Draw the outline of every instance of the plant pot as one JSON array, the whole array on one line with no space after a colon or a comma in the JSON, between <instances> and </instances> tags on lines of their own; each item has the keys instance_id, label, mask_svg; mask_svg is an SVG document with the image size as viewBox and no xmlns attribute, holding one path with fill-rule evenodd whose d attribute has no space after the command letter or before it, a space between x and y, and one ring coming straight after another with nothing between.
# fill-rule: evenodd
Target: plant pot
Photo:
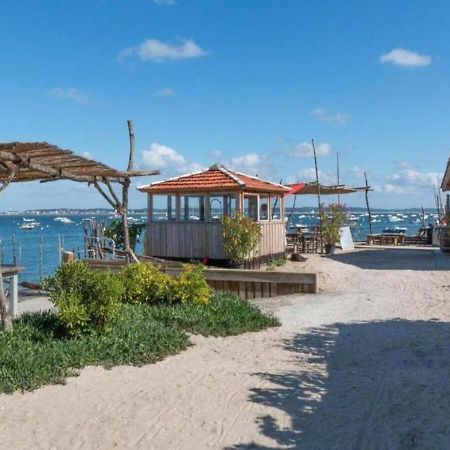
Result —
<instances>
[{"instance_id":1,"label":"plant pot","mask_svg":"<svg viewBox=\"0 0 450 450\"><path fill-rule=\"evenodd\" d=\"M325 244L325 254L328 255L334 255L335 251L335 245L333 244Z\"/></svg>"}]
</instances>

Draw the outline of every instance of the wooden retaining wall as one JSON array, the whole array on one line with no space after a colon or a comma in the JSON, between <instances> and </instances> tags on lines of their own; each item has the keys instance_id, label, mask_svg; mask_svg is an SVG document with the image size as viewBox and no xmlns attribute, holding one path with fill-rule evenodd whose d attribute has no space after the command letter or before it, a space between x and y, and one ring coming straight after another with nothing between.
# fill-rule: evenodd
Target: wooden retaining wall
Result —
<instances>
[{"instance_id":1,"label":"wooden retaining wall","mask_svg":"<svg viewBox=\"0 0 450 450\"><path fill-rule=\"evenodd\" d=\"M210 286L214 289L222 292L233 293L245 299L268 297L301 293L318 293L318 273L312 273L277 272L253 270L219 269L213 268L205 269L205 276ZM84 261L89 264L93 269L100 270L110 270L117 273L124 265L124 260L100 260L88 259ZM165 272L173 276L177 276L182 271L182 267L178 262L161 265Z\"/></svg>"}]
</instances>

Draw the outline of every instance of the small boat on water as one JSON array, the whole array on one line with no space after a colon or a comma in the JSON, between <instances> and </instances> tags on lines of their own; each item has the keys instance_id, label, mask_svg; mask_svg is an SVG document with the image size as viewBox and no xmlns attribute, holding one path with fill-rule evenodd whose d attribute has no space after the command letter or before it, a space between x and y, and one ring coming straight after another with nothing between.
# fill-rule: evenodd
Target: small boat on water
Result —
<instances>
[{"instance_id":1,"label":"small boat on water","mask_svg":"<svg viewBox=\"0 0 450 450\"><path fill-rule=\"evenodd\" d=\"M64 224L71 224L75 222L70 219L71 218L65 217L57 217L53 220Z\"/></svg>"},{"instance_id":2,"label":"small boat on water","mask_svg":"<svg viewBox=\"0 0 450 450\"><path fill-rule=\"evenodd\" d=\"M25 222L20 225L19 229L24 230L32 230L36 228L39 224L40 223L34 222Z\"/></svg>"}]
</instances>

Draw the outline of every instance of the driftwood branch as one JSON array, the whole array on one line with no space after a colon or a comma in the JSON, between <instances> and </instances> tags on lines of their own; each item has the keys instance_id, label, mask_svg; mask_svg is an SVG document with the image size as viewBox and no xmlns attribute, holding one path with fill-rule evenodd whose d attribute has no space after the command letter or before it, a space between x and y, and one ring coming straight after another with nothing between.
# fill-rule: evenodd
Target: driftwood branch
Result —
<instances>
[{"instance_id":1,"label":"driftwood branch","mask_svg":"<svg viewBox=\"0 0 450 450\"><path fill-rule=\"evenodd\" d=\"M117 205L120 205L120 201L117 196L110 182L107 178L103 178L103 180L106 185L107 186L110 193Z\"/></svg>"},{"instance_id":2,"label":"driftwood branch","mask_svg":"<svg viewBox=\"0 0 450 450\"><path fill-rule=\"evenodd\" d=\"M2 186L0 188L0 192L6 189L11 182L13 181L19 170L19 169L16 165L11 171L8 176L3 182Z\"/></svg>"},{"instance_id":3,"label":"driftwood branch","mask_svg":"<svg viewBox=\"0 0 450 450\"><path fill-rule=\"evenodd\" d=\"M119 208L120 210L120 205L115 203L112 199L110 199L106 193L103 190L97 181L96 179L93 183L95 185L94 186L97 190L102 196L114 209L115 210L120 213Z\"/></svg>"},{"instance_id":4,"label":"driftwood branch","mask_svg":"<svg viewBox=\"0 0 450 450\"><path fill-rule=\"evenodd\" d=\"M133 168L134 162L135 142L135 137L133 124L131 120L127 120L129 135L129 158L128 162L127 171L131 171Z\"/></svg>"}]
</instances>

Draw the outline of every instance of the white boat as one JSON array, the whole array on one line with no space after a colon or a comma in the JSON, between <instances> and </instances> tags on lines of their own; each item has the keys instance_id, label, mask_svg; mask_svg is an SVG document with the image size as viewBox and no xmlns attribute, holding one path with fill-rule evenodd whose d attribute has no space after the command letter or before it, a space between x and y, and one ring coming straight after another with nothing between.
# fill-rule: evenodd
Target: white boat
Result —
<instances>
[{"instance_id":1,"label":"white boat","mask_svg":"<svg viewBox=\"0 0 450 450\"><path fill-rule=\"evenodd\" d=\"M27 223L22 223L19 228L23 230L32 230L36 228L39 224L35 222L25 222Z\"/></svg>"},{"instance_id":2,"label":"white boat","mask_svg":"<svg viewBox=\"0 0 450 450\"><path fill-rule=\"evenodd\" d=\"M24 218L26 217L22 218L23 222L29 222L27 223L35 222L35 219L31 218Z\"/></svg>"},{"instance_id":3,"label":"white boat","mask_svg":"<svg viewBox=\"0 0 450 450\"><path fill-rule=\"evenodd\" d=\"M64 224L70 224L74 223L70 218L66 217L57 217L53 220Z\"/></svg>"}]
</instances>

